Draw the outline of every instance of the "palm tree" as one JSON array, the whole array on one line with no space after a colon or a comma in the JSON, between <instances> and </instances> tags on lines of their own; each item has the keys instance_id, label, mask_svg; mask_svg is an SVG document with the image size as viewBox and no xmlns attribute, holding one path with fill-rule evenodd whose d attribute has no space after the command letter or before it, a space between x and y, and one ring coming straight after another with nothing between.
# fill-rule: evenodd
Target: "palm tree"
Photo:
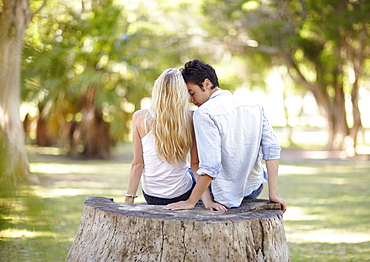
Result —
<instances>
[{"instance_id":1,"label":"palm tree","mask_svg":"<svg viewBox=\"0 0 370 262\"><path fill-rule=\"evenodd\" d=\"M131 117L132 112L139 107L141 98L147 95L147 89L145 85L138 85L139 72L145 76L145 70L142 71L138 57L143 51L138 44L138 34L127 34L128 24L122 23L122 8L113 4L113 0L101 1L99 5L92 5L90 10L85 9L79 10L63 7L67 9L67 14L50 16L48 19L40 17L38 23L30 31L24 54L24 89L23 96L24 100L31 101L38 105L39 113L38 120L37 141L39 145L47 146L58 142L58 138L62 137L62 142L69 144L70 154L76 157L78 150L78 146L83 146L82 155L87 158L109 158L111 145L118 140L122 140L128 133L128 127L126 123ZM128 101L136 101L132 106ZM55 29L44 34L50 28Z\"/></svg>"}]
</instances>

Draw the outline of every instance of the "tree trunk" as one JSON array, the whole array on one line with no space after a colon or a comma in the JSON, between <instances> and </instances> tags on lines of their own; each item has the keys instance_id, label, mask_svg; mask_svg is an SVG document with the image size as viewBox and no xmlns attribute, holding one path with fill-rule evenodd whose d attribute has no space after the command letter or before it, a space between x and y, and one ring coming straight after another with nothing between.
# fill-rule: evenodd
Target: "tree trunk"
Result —
<instances>
[{"instance_id":1,"label":"tree trunk","mask_svg":"<svg viewBox=\"0 0 370 262\"><path fill-rule=\"evenodd\" d=\"M364 69L365 68L364 63L366 55L366 46L367 46L366 42L368 38L368 34L367 33L365 24L361 22L361 28L359 34L359 45L355 48L351 48L351 46L347 46L347 53L350 58L350 62L351 60L354 72L354 81L352 86L351 97L352 104L353 110L352 115L353 113L353 120L354 124L350 131L350 139L352 139L354 147L354 152L356 155L357 136L361 128L363 128L361 119L361 115L359 107L359 96L360 81L363 75ZM361 3L362 8L364 3Z\"/></svg>"},{"instance_id":2,"label":"tree trunk","mask_svg":"<svg viewBox=\"0 0 370 262\"><path fill-rule=\"evenodd\" d=\"M346 118L345 101L344 97L343 86L335 88L335 94L334 101L330 101L331 109L328 113L329 116L328 120L329 126L329 133L328 150L345 150L345 145L344 141L348 134L348 126Z\"/></svg>"},{"instance_id":3,"label":"tree trunk","mask_svg":"<svg viewBox=\"0 0 370 262\"><path fill-rule=\"evenodd\" d=\"M35 180L35 177L30 174L28 160L24 145L24 133L19 111L20 103L20 87L21 59L24 34L28 23L32 17L29 11L27 0L3 0L3 9L0 15L0 184L14 184L18 181L23 180Z\"/></svg>"},{"instance_id":4,"label":"tree trunk","mask_svg":"<svg viewBox=\"0 0 370 262\"><path fill-rule=\"evenodd\" d=\"M215 262L234 261L290 261L288 247L286 241L280 204L273 203L266 200L255 199L244 202L240 208L233 208L226 212L209 211L200 206L196 206L194 210L174 211L163 210L161 206L141 204L128 205L115 203L112 199L97 197L88 197L85 202L83 213L77 235L65 261L75 261L159 261L211 261Z\"/></svg>"},{"instance_id":5,"label":"tree trunk","mask_svg":"<svg viewBox=\"0 0 370 262\"><path fill-rule=\"evenodd\" d=\"M56 139L55 135L51 132L49 132L48 124L49 124L48 120L43 118L42 114L40 114L37 120L36 133L36 142L38 146L45 147L49 147L55 145L56 145Z\"/></svg>"},{"instance_id":6,"label":"tree trunk","mask_svg":"<svg viewBox=\"0 0 370 262\"><path fill-rule=\"evenodd\" d=\"M110 134L109 128L109 124L104 121L101 111L95 106L94 101L96 93L96 88L91 88L84 99L81 111L82 115L82 121L72 124L69 137L70 148L69 155L73 157L77 155L77 145L82 143L84 147L82 154L85 159L110 159L110 149L113 143L113 140Z\"/></svg>"}]
</instances>

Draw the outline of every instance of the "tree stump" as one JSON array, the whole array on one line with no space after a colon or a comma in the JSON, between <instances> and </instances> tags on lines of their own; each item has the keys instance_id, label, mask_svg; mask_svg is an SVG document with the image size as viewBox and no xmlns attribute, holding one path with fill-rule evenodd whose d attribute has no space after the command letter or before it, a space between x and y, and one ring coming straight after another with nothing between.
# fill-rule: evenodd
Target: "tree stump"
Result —
<instances>
[{"instance_id":1,"label":"tree stump","mask_svg":"<svg viewBox=\"0 0 370 262\"><path fill-rule=\"evenodd\" d=\"M135 261L151 261L160 262L167 261L171 262L176 261L222 262L229 261L290 261L289 252L285 235L282 212L279 204L260 199L253 199L243 202L240 208L231 208L226 212L222 212L206 210L202 205L198 205L192 210L173 211L163 210L162 206L142 204L125 204L115 203L112 199L100 197L88 197L85 202L79 228L77 234L66 258L66 262L87 261L114 261L118 262Z\"/></svg>"}]
</instances>

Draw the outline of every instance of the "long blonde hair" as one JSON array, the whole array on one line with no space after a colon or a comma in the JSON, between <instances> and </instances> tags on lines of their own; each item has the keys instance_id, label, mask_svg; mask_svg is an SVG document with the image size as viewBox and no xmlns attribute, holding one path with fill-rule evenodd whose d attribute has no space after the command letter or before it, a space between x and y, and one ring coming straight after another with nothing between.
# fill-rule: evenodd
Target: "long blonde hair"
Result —
<instances>
[{"instance_id":1,"label":"long blonde hair","mask_svg":"<svg viewBox=\"0 0 370 262\"><path fill-rule=\"evenodd\" d=\"M186 84L180 71L174 68L169 68L162 73L155 82L152 92L152 97L151 112L149 122L150 129L155 137L156 150L159 158L166 160L168 163L175 164L181 162L186 162L186 157L191 147L192 143L193 129L191 112L189 109L189 96Z\"/></svg>"}]
</instances>

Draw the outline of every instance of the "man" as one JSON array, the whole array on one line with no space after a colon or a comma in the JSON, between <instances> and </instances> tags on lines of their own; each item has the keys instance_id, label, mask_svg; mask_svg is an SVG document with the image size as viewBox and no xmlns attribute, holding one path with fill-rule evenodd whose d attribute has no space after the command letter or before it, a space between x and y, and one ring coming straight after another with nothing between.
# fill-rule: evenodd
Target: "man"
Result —
<instances>
[{"instance_id":1,"label":"man","mask_svg":"<svg viewBox=\"0 0 370 262\"><path fill-rule=\"evenodd\" d=\"M258 105L249 105L241 102L228 91L219 89L218 78L213 67L199 60L193 60L186 63L181 71L187 85L191 102L200 108L194 114L193 118L199 157L199 166L196 186L188 200L170 204L163 208L169 210L192 209L211 183L211 192L216 204L210 205L207 198L208 207L221 211L226 211L226 208L239 207L244 198L256 197L260 195L267 178L266 173L262 167L262 160L265 160L268 175L269 195L270 200L281 204L282 212L286 211L286 203L277 193L278 163L281 150L271 126L264 114L263 108ZM262 155L259 149L262 148Z\"/></svg>"}]
</instances>

